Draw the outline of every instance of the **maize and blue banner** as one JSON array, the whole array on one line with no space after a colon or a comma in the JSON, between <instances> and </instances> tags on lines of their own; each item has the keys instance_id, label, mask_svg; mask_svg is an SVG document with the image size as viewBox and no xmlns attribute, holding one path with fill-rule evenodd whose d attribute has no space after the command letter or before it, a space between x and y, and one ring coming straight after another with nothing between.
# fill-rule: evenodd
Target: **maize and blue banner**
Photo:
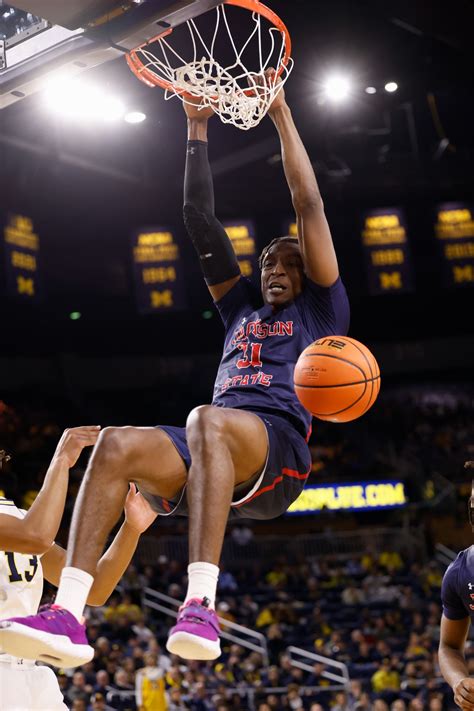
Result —
<instances>
[{"instance_id":1,"label":"maize and blue banner","mask_svg":"<svg viewBox=\"0 0 474 711\"><path fill-rule=\"evenodd\" d=\"M363 213L361 236L367 272L369 292L373 295L388 293L406 293L414 290L414 274L411 253L408 242L408 234L405 215L403 209L399 207L369 209Z\"/></svg>"},{"instance_id":2,"label":"maize and blue banner","mask_svg":"<svg viewBox=\"0 0 474 711\"><path fill-rule=\"evenodd\" d=\"M258 255L256 243L256 231L255 224L252 220L244 219L235 219L233 220L227 220L222 223L231 241L238 260L241 271L243 275L255 280L259 279Z\"/></svg>"},{"instance_id":3,"label":"maize and blue banner","mask_svg":"<svg viewBox=\"0 0 474 711\"><path fill-rule=\"evenodd\" d=\"M41 298L41 278L39 258L40 250L40 241L31 217L20 214L7 213L3 231L5 256L6 287L7 293L12 298L28 303L36 304Z\"/></svg>"},{"instance_id":4,"label":"maize and blue banner","mask_svg":"<svg viewBox=\"0 0 474 711\"><path fill-rule=\"evenodd\" d=\"M473 207L467 203L455 202L451 203L444 203L437 206L435 214L435 231L443 261L443 269L445 286L454 287L472 286L474 282L474 216Z\"/></svg>"},{"instance_id":5,"label":"maize and blue banner","mask_svg":"<svg viewBox=\"0 0 474 711\"><path fill-rule=\"evenodd\" d=\"M138 311L143 314L168 312L186 309L187 305L183 266L180 256L179 248L171 228L160 226L149 226L141 229L134 234L132 240L132 252L136 299Z\"/></svg>"}]
</instances>

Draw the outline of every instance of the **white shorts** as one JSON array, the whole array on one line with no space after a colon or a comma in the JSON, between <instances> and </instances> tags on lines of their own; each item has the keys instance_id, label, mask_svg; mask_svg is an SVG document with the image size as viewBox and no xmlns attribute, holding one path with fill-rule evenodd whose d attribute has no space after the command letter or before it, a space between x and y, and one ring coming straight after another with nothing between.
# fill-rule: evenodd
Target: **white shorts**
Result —
<instances>
[{"instance_id":1,"label":"white shorts","mask_svg":"<svg viewBox=\"0 0 474 711\"><path fill-rule=\"evenodd\" d=\"M34 662L19 660L8 661L4 658L0 663L0 711L67 711L68 707L65 704L54 672L48 667L35 665Z\"/></svg>"}]
</instances>

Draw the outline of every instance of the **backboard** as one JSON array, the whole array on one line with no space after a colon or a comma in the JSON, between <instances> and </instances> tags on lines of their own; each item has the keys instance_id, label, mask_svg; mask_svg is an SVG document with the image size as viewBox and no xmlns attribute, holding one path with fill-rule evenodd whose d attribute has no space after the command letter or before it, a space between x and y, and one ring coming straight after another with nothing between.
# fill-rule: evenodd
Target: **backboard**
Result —
<instances>
[{"instance_id":1,"label":"backboard","mask_svg":"<svg viewBox=\"0 0 474 711\"><path fill-rule=\"evenodd\" d=\"M160 30L176 26L217 6L221 0L89 0L14 0L15 6L8 5L0 0L0 109L41 90L59 69L63 75L73 77L96 66L120 57L157 34Z\"/></svg>"}]
</instances>

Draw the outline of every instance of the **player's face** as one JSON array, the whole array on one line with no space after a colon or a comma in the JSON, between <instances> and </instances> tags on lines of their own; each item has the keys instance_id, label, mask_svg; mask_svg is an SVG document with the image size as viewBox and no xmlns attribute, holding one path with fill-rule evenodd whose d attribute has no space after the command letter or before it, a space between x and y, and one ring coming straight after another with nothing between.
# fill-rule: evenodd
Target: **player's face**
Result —
<instances>
[{"instance_id":1,"label":"player's face","mask_svg":"<svg viewBox=\"0 0 474 711\"><path fill-rule=\"evenodd\" d=\"M282 242L274 245L265 256L262 266L261 277L261 285L264 302L276 308L282 308L295 299L301 292L303 287L304 275L303 262L298 244L287 242Z\"/></svg>"}]
</instances>

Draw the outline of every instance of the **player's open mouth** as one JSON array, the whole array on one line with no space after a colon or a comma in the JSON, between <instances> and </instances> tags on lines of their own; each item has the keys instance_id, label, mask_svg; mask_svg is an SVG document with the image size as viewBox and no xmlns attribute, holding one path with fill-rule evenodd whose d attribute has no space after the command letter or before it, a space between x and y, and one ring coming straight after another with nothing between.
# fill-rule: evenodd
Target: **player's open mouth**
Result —
<instances>
[{"instance_id":1,"label":"player's open mouth","mask_svg":"<svg viewBox=\"0 0 474 711\"><path fill-rule=\"evenodd\" d=\"M277 294L281 293L286 290L285 286L278 282L271 282L268 287L268 291L273 294Z\"/></svg>"}]
</instances>

